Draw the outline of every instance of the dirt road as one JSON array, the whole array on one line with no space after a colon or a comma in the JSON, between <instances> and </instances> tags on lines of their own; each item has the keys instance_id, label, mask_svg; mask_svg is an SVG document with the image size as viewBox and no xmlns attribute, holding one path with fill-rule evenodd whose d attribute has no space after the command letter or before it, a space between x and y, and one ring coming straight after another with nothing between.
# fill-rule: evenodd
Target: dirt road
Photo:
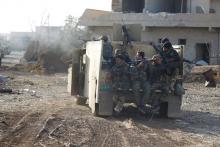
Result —
<instances>
[{"instance_id":1,"label":"dirt road","mask_svg":"<svg viewBox=\"0 0 220 147\"><path fill-rule=\"evenodd\" d=\"M220 146L220 88L206 89L201 83L193 83L185 84L185 88L188 89L183 101L183 117L176 119L162 119L149 116L143 117L133 108L129 108L124 112L122 116L102 118L92 116L88 107L75 105L74 101L74 97L70 97L66 91L67 79L65 74L58 74L50 76L43 76L33 75L29 73L9 72L0 73L15 78L6 85L18 91L21 94L0 94L0 147L30 147L34 146L39 147L65 147L85 146L104 147L108 146L129 147L170 147L179 146L192 147L196 146L203 147L212 146L216 147Z\"/></svg>"}]
</instances>

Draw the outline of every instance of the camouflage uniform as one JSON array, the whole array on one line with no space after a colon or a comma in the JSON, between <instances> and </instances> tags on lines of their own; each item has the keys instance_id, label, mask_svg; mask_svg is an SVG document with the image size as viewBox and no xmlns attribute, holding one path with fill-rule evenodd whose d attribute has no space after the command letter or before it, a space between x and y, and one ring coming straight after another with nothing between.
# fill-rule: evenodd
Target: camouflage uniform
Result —
<instances>
[{"instance_id":1,"label":"camouflage uniform","mask_svg":"<svg viewBox=\"0 0 220 147\"><path fill-rule=\"evenodd\" d=\"M165 64L163 64L163 60L161 56L159 55L161 54L156 54L158 55L154 55L152 59L152 63L150 65L150 82L152 86L152 90L154 91L156 90L160 90L164 93L168 94L169 92L169 85L170 85L169 81L169 77L166 72L167 68Z\"/></svg>"},{"instance_id":2,"label":"camouflage uniform","mask_svg":"<svg viewBox=\"0 0 220 147\"><path fill-rule=\"evenodd\" d=\"M152 89L155 90L161 90L163 93L168 94L169 92L169 77L166 73L166 67L162 64L151 64L150 71L150 82L152 86Z\"/></svg>"},{"instance_id":3,"label":"camouflage uniform","mask_svg":"<svg viewBox=\"0 0 220 147\"><path fill-rule=\"evenodd\" d=\"M123 56L126 63L129 64L131 63L131 60L126 50L124 49L116 49L115 52L115 56L119 55L119 54ZM115 61L114 62L115 64Z\"/></svg>"},{"instance_id":4,"label":"camouflage uniform","mask_svg":"<svg viewBox=\"0 0 220 147\"><path fill-rule=\"evenodd\" d=\"M112 68L112 74L113 88L119 90L128 90L129 86L128 82L129 78L128 77L128 66L125 62L124 64L120 65L115 64Z\"/></svg>"},{"instance_id":5,"label":"camouflage uniform","mask_svg":"<svg viewBox=\"0 0 220 147\"><path fill-rule=\"evenodd\" d=\"M114 96L113 95L113 100L116 105L115 109L120 109L115 111L120 112L123 106L123 104L125 101L124 96L123 98L124 92L128 91L129 87L128 66L126 63L121 64L123 65L119 65L115 64L112 68L111 72L112 78L112 84Z\"/></svg>"},{"instance_id":6,"label":"camouflage uniform","mask_svg":"<svg viewBox=\"0 0 220 147\"><path fill-rule=\"evenodd\" d=\"M133 65L131 65L129 69L131 84L131 86L133 90L136 101L137 106L144 106L146 103L150 95L150 85L148 81L149 71L149 69L148 62L144 60L142 61L138 62ZM143 96L142 97L141 92L143 92ZM139 65L142 64L141 66Z\"/></svg>"},{"instance_id":7,"label":"camouflage uniform","mask_svg":"<svg viewBox=\"0 0 220 147\"><path fill-rule=\"evenodd\" d=\"M104 42L103 47L103 56L104 60L109 61L111 62L113 58L113 48L110 42Z\"/></svg>"},{"instance_id":8,"label":"camouflage uniform","mask_svg":"<svg viewBox=\"0 0 220 147\"><path fill-rule=\"evenodd\" d=\"M166 72L168 76L167 77L168 83L170 83L170 88L173 92L175 89L175 82L177 77L175 76L179 75L178 72L179 72L180 64L180 57L176 50L175 50L171 48L171 49L166 52L163 52L161 53L163 58L164 63L166 67Z\"/></svg>"},{"instance_id":9,"label":"camouflage uniform","mask_svg":"<svg viewBox=\"0 0 220 147\"><path fill-rule=\"evenodd\" d=\"M161 55L163 59L163 63L169 66L169 68L177 68L179 67L180 57L176 50L172 49L170 49L170 50L166 52L163 51L159 54Z\"/></svg>"},{"instance_id":10,"label":"camouflage uniform","mask_svg":"<svg viewBox=\"0 0 220 147\"><path fill-rule=\"evenodd\" d=\"M162 65L155 65L151 67L153 67L153 71L151 75L152 75L151 79L155 81L155 77L159 78L163 78L159 80L156 81L161 81L160 83L164 83L162 87L161 87L166 93L171 90L177 92L175 93L180 93L176 91L183 91L183 88L179 88L179 87L183 87L179 84L177 85L176 83L177 75L179 75L180 61L180 57L176 50L173 49L172 45L167 38L163 39L162 44L158 47L153 44L153 46L163 60L163 61ZM163 48L167 48L169 50L164 51ZM182 90L177 90L180 89ZM158 84L160 85L162 84ZM161 75L158 75L159 74Z\"/></svg>"}]
</instances>

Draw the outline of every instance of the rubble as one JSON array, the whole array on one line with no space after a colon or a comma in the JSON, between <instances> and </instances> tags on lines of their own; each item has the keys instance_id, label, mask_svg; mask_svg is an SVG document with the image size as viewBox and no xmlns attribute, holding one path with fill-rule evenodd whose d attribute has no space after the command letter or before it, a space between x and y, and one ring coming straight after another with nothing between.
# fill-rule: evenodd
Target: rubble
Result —
<instances>
[{"instance_id":1,"label":"rubble","mask_svg":"<svg viewBox=\"0 0 220 147\"><path fill-rule=\"evenodd\" d=\"M1 88L0 91L0 93L9 93L9 94L13 92L12 89Z\"/></svg>"},{"instance_id":2,"label":"rubble","mask_svg":"<svg viewBox=\"0 0 220 147\"><path fill-rule=\"evenodd\" d=\"M2 84L8 81L9 79L10 78L0 75L0 84Z\"/></svg>"},{"instance_id":3,"label":"rubble","mask_svg":"<svg viewBox=\"0 0 220 147\"><path fill-rule=\"evenodd\" d=\"M41 74L46 74L63 72L67 72L68 65L71 63L71 53L67 52L68 51L63 51L61 47L57 45L58 46L50 46L48 47L44 45L39 45L39 43L37 42L32 42L34 43L30 45L27 51L24 56L27 61L27 67L28 65L30 69L29 69L32 73Z\"/></svg>"}]
</instances>

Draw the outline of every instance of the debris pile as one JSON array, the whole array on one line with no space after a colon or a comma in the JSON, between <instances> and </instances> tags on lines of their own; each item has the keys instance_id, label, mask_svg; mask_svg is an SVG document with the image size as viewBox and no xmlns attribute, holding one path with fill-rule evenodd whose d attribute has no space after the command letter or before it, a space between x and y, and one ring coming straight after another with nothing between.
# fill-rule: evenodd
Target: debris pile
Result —
<instances>
[{"instance_id":1,"label":"debris pile","mask_svg":"<svg viewBox=\"0 0 220 147\"><path fill-rule=\"evenodd\" d=\"M25 58L27 62L36 61L37 61L39 53L40 47L39 41L33 41L28 45L27 50L24 55L24 59Z\"/></svg>"},{"instance_id":2,"label":"debris pile","mask_svg":"<svg viewBox=\"0 0 220 147\"><path fill-rule=\"evenodd\" d=\"M39 45L39 43L37 42L32 42L29 46L26 53L24 57L28 63L27 65L30 69L31 72L39 74L46 74L62 72L66 72L68 68L68 64L71 63L71 53L63 50L62 49L60 46L53 46Z\"/></svg>"}]
</instances>

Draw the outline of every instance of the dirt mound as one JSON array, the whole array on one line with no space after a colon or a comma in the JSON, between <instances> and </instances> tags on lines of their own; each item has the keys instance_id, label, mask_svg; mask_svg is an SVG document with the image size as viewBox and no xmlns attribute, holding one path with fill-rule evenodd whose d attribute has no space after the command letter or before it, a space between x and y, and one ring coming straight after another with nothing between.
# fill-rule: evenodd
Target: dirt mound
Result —
<instances>
[{"instance_id":1,"label":"dirt mound","mask_svg":"<svg viewBox=\"0 0 220 147\"><path fill-rule=\"evenodd\" d=\"M48 49L44 51L39 55L37 63L37 67L41 68L42 69L47 71L48 72L66 72L68 67L69 66L65 63L66 62L62 60L62 56L66 55L65 54L60 48L55 48L57 49Z\"/></svg>"},{"instance_id":2,"label":"dirt mound","mask_svg":"<svg viewBox=\"0 0 220 147\"><path fill-rule=\"evenodd\" d=\"M59 46L54 46L40 45L39 42L35 41L33 41L29 46L24 56L28 63L35 62L35 64L31 69L32 72L35 73L40 74L53 73L66 72L69 64L71 60L71 52L65 51Z\"/></svg>"},{"instance_id":3,"label":"dirt mound","mask_svg":"<svg viewBox=\"0 0 220 147\"><path fill-rule=\"evenodd\" d=\"M184 82L189 83L195 82L204 83L205 81L205 79L203 75L201 74L189 74L191 75L187 75L184 80Z\"/></svg>"},{"instance_id":4,"label":"dirt mound","mask_svg":"<svg viewBox=\"0 0 220 147\"><path fill-rule=\"evenodd\" d=\"M39 49L40 51L40 46L39 41L33 41L28 45L27 50L24 55L24 57L28 62L33 61L37 61L38 57Z\"/></svg>"}]
</instances>

